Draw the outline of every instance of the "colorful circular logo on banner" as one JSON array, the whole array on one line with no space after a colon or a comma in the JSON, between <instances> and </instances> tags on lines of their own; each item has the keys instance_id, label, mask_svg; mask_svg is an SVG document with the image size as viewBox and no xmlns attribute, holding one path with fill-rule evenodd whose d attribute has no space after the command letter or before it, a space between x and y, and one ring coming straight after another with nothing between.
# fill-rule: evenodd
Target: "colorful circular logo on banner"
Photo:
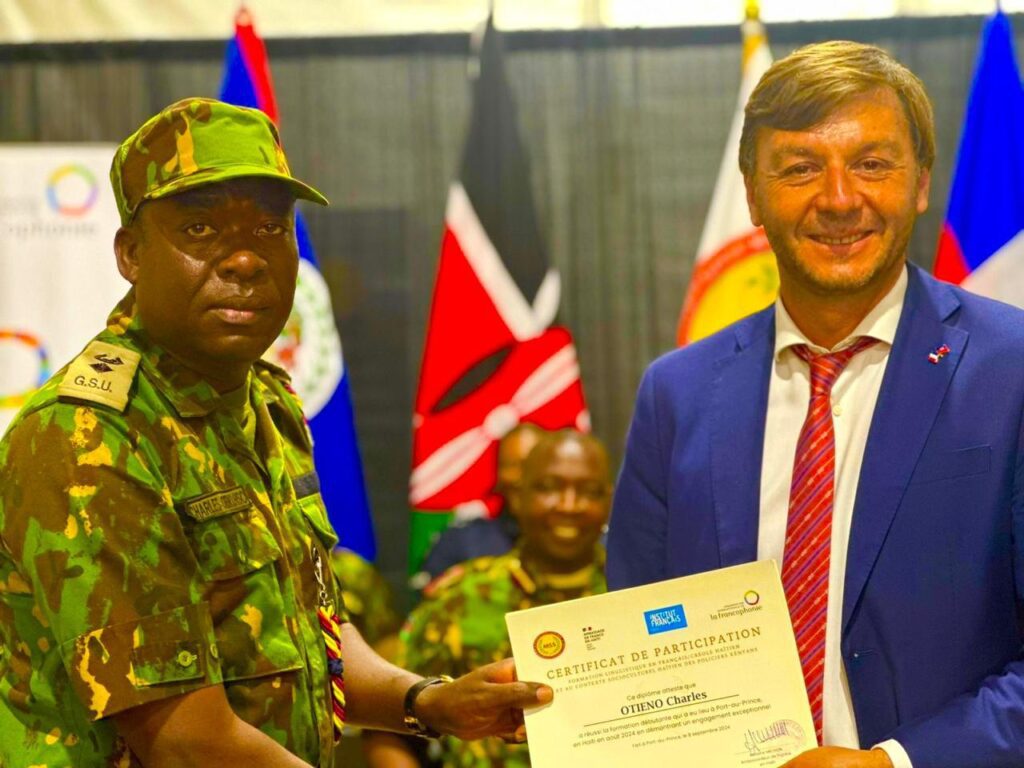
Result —
<instances>
[{"instance_id":1,"label":"colorful circular logo on banner","mask_svg":"<svg viewBox=\"0 0 1024 768\"><path fill-rule=\"evenodd\" d=\"M744 596L744 602L749 606L753 606L757 605L760 601L760 597L759 593L753 590L748 590Z\"/></svg>"},{"instance_id":2,"label":"colorful circular logo on banner","mask_svg":"<svg viewBox=\"0 0 1024 768\"><path fill-rule=\"evenodd\" d=\"M71 163L61 166L53 171L47 180L46 196L51 209L64 216L75 217L83 216L95 205L99 194L99 187L92 172L83 165Z\"/></svg>"},{"instance_id":3,"label":"colorful circular logo on banner","mask_svg":"<svg viewBox=\"0 0 1024 768\"><path fill-rule=\"evenodd\" d=\"M35 336L26 332L0 328L0 350L4 345L13 344L36 357L38 369L33 386L18 392L8 393L0 391L0 408L7 409L16 409L24 405L35 390L49 379L51 372L47 351L39 339Z\"/></svg>"}]
</instances>

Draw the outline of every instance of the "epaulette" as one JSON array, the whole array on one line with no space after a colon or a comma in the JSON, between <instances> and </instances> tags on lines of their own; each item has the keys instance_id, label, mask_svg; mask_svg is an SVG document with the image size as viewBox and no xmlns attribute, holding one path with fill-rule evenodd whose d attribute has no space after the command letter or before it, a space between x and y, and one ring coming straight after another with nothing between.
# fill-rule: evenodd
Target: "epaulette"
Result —
<instances>
[{"instance_id":1,"label":"epaulette","mask_svg":"<svg viewBox=\"0 0 1024 768\"><path fill-rule=\"evenodd\" d=\"M291 377L288 371L282 367L264 358L261 358L254 363L254 367L266 369L275 378L291 386Z\"/></svg>"},{"instance_id":2,"label":"epaulette","mask_svg":"<svg viewBox=\"0 0 1024 768\"><path fill-rule=\"evenodd\" d=\"M254 364L254 369L256 376L271 395L270 401L277 403L294 425L293 438L304 444L308 450L312 450L313 444L313 439L302 401L300 397L293 387L291 376L287 370L265 359L259 359ZM272 380L268 382L267 375Z\"/></svg>"},{"instance_id":3,"label":"epaulette","mask_svg":"<svg viewBox=\"0 0 1024 768\"><path fill-rule=\"evenodd\" d=\"M139 353L130 349L100 341L94 340L69 365L57 390L58 398L70 398L103 404L123 412L129 399L129 394L141 357Z\"/></svg>"},{"instance_id":4,"label":"epaulette","mask_svg":"<svg viewBox=\"0 0 1024 768\"><path fill-rule=\"evenodd\" d=\"M466 568L461 564L457 564L444 571L424 587L423 592L424 597L431 598L439 591L455 584L459 582L466 573Z\"/></svg>"},{"instance_id":5,"label":"epaulette","mask_svg":"<svg viewBox=\"0 0 1024 768\"><path fill-rule=\"evenodd\" d=\"M488 572L502 559L497 556L488 555L478 557L452 566L438 576L423 589L423 596L431 598L441 591L457 584L468 575Z\"/></svg>"},{"instance_id":6,"label":"epaulette","mask_svg":"<svg viewBox=\"0 0 1024 768\"><path fill-rule=\"evenodd\" d=\"M291 373L286 369L262 357L253 364L257 371L261 369L265 371L275 380L290 394L297 404L300 409L304 407L300 397L294 387Z\"/></svg>"},{"instance_id":7,"label":"epaulette","mask_svg":"<svg viewBox=\"0 0 1024 768\"><path fill-rule=\"evenodd\" d=\"M262 371L267 373L273 379L290 395L290 398L298 412L302 414L303 421L306 421L304 410L304 405L301 398L293 386L291 374L285 369L265 359L261 358L254 363L254 367L258 374Z\"/></svg>"},{"instance_id":8,"label":"epaulette","mask_svg":"<svg viewBox=\"0 0 1024 768\"><path fill-rule=\"evenodd\" d=\"M535 580L526 572L518 558L511 558L508 565L509 569L509 574L518 587L527 595L533 595L537 590L537 586Z\"/></svg>"}]
</instances>

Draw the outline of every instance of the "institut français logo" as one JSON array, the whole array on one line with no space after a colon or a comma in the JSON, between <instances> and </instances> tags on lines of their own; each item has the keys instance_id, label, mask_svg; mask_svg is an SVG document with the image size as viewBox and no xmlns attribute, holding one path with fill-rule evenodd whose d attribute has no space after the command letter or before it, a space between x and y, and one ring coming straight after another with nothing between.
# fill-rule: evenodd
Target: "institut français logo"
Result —
<instances>
[{"instance_id":1,"label":"institut fran\u00e7ais logo","mask_svg":"<svg viewBox=\"0 0 1024 768\"><path fill-rule=\"evenodd\" d=\"M683 604L676 605L645 611L644 616L646 626L649 635L653 635L685 628L688 626Z\"/></svg>"}]
</instances>

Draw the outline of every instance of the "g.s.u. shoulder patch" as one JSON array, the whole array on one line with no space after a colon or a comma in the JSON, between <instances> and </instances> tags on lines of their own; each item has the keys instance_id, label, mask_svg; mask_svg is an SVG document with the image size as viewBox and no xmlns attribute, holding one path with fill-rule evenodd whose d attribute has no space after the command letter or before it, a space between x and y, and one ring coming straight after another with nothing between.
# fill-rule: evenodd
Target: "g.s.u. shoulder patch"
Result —
<instances>
[{"instance_id":1,"label":"g.s.u. shoulder patch","mask_svg":"<svg viewBox=\"0 0 1024 768\"><path fill-rule=\"evenodd\" d=\"M69 366L58 388L58 396L100 403L124 411L128 400L129 393L140 359L140 354L132 350L99 341L93 341L85 349Z\"/></svg>"}]
</instances>

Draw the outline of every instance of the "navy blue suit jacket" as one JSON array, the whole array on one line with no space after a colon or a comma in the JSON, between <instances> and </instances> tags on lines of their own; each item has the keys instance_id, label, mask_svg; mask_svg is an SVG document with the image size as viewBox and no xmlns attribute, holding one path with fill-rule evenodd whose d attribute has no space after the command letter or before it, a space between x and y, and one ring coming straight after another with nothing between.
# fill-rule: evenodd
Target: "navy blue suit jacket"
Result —
<instances>
[{"instance_id":1,"label":"navy blue suit jacket","mask_svg":"<svg viewBox=\"0 0 1024 768\"><path fill-rule=\"evenodd\" d=\"M1024 765L1024 669L1021 619L1024 572L1024 312L940 283L911 265L906 298L868 436L852 521L845 581L841 645L862 747L893 737L907 749L915 768L995 768ZM613 507L607 565L609 588L622 588L756 560L763 436L774 345L774 309L768 308L700 342L665 355L650 366L641 383ZM936 365L927 354L943 343L952 351Z\"/></svg>"}]
</instances>

